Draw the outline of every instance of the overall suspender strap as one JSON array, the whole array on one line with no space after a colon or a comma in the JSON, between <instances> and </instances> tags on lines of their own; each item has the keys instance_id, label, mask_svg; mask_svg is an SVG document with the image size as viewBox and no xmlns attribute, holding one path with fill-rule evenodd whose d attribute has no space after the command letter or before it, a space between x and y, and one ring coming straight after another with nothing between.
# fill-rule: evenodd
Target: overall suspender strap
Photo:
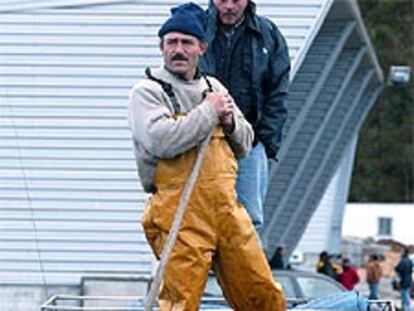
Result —
<instances>
[{"instance_id":1,"label":"overall suspender strap","mask_svg":"<svg viewBox=\"0 0 414 311\"><path fill-rule=\"evenodd\" d=\"M172 85L169 83L153 76L149 67L147 67L145 71L147 78L159 84L167 95L171 101L175 114L179 114L181 110L173 89Z\"/></svg>"},{"instance_id":2,"label":"overall suspender strap","mask_svg":"<svg viewBox=\"0 0 414 311\"><path fill-rule=\"evenodd\" d=\"M159 84L170 99L174 109L175 113L178 114L181 112L180 106L175 95L172 85L169 83L153 76L149 67L147 67L145 71L147 78ZM211 83L207 77L205 73L201 73L201 74L207 85L207 89L203 92L203 98L205 98L208 92L213 92L213 88Z\"/></svg>"},{"instance_id":3,"label":"overall suspender strap","mask_svg":"<svg viewBox=\"0 0 414 311\"><path fill-rule=\"evenodd\" d=\"M211 83L207 77L205 73L202 72L201 74L207 85L207 89L204 91L203 92L203 98L205 98L206 97L208 92L213 92L213 88Z\"/></svg>"}]
</instances>

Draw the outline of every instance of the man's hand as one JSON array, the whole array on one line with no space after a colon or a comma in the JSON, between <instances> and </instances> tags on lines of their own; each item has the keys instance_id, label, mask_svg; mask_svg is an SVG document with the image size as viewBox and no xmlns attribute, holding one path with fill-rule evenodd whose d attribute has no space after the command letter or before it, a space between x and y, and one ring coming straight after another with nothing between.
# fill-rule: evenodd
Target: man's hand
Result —
<instances>
[{"instance_id":1,"label":"man's hand","mask_svg":"<svg viewBox=\"0 0 414 311\"><path fill-rule=\"evenodd\" d=\"M220 117L220 122L222 125L226 133L230 134L234 131L235 125L234 120L234 116L233 112L232 112L228 114L221 118Z\"/></svg>"},{"instance_id":2,"label":"man's hand","mask_svg":"<svg viewBox=\"0 0 414 311\"><path fill-rule=\"evenodd\" d=\"M211 92L206 95L206 100L210 102L214 105L215 109L221 123L225 130L229 133L233 132L234 128L234 120L233 113L235 104L233 99L228 93L224 92Z\"/></svg>"}]
</instances>

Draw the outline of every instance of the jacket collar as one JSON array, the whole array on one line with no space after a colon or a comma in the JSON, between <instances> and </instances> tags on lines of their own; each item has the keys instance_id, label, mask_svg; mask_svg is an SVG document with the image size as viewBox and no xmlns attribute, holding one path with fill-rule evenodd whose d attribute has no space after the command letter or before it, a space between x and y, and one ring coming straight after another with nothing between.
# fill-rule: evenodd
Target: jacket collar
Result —
<instances>
[{"instance_id":1,"label":"jacket collar","mask_svg":"<svg viewBox=\"0 0 414 311\"><path fill-rule=\"evenodd\" d=\"M206 27L208 45L209 43L210 45L217 31L218 17L218 13L216 8L212 0L210 0L209 5L207 12L207 29ZM256 4L251 0L249 0L249 3L245 10L246 26L250 29L259 33L260 33L256 13Z\"/></svg>"}]
</instances>

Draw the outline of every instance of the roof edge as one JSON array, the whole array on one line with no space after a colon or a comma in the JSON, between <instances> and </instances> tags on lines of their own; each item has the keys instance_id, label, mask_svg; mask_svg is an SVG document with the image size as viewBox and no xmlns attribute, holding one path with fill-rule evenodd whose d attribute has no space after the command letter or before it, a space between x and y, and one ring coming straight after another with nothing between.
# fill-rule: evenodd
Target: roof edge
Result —
<instances>
[{"instance_id":1,"label":"roof edge","mask_svg":"<svg viewBox=\"0 0 414 311\"><path fill-rule=\"evenodd\" d=\"M316 37L323 25L332 7L335 0L326 0L323 5L320 11L318 16L316 17L316 21L313 26L304 43L301 47L297 54L295 61L292 67L290 79L291 81L293 80L305 59L308 52L314 41Z\"/></svg>"},{"instance_id":2,"label":"roof edge","mask_svg":"<svg viewBox=\"0 0 414 311\"><path fill-rule=\"evenodd\" d=\"M304 45L300 49L291 71L291 81L295 77L316 37L329 15L334 5L344 1L340 0L326 0L322 9L317 18L315 23L308 36ZM384 74L379 62L376 52L368 33L360 11L359 5L357 4L357 0L346 0L345 3L347 3L353 17L356 21L356 29L360 36L362 41L366 43L368 50L368 54L375 68L377 76L381 83L384 83Z\"/></svg>"},{"instance_id":3,"label":"roof edge","mask_svg":"<svg viewBox=\"0 0 414 311\"><path fill-rule=\"evenodd\" d=\"M41 0L33 3L28 3L8 5L0 5L0 13L13 13L21 11L33 10L42 9L50 9L62 7L73 7L94 5L107 4L133 3L137 1L129 0L69 0L58 0L60 1L52 0Z\"/></svg>"},{"instance_id":4,"label":"roof edge","mask_svg":"<svg viewBox=\"0 0 414 311\"><path fill-rule=\"evenodd\" d=\"M374 47L367 31L367 29L362 17L360 9L358 3L357 5L357 0L347 0L354 16L357 21L357 29L362 38L365 42L367 46L370 58L375 68L378 77L382 84L384 82L384 74Z\"/></svg>"}]
</instances>

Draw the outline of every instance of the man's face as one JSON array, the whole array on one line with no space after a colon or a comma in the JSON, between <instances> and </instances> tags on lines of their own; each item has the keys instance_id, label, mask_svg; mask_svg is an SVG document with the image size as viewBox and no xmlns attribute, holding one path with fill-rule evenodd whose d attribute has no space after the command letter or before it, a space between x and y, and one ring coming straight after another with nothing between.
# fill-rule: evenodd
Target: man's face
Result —
<instances>
[{"instance_id":1,"label":"man's face","mask_svg":"<svg viewBox=\"0 0 414 311\"><path fill-rule=\"evenodd\" d=\"M160 48L163 54L165 65L170 71L183 77L188 80L193 78L198 65L199 57L205 52L207 47L205 43L193 36L177 32L169 32L163 36L160 44Z\"/></svg>"},{"instance_id":2,"label":"man's face","mask_svg":"<svg viewBox=\"0 0 414 311\"><path fill-rule=\"evenodd\" d=\"M248 4L249 0L214 0L214 4L218 11L220 21L223 25L228 26L234 26L242 17Z\"/></svg>"}]
</instances>

